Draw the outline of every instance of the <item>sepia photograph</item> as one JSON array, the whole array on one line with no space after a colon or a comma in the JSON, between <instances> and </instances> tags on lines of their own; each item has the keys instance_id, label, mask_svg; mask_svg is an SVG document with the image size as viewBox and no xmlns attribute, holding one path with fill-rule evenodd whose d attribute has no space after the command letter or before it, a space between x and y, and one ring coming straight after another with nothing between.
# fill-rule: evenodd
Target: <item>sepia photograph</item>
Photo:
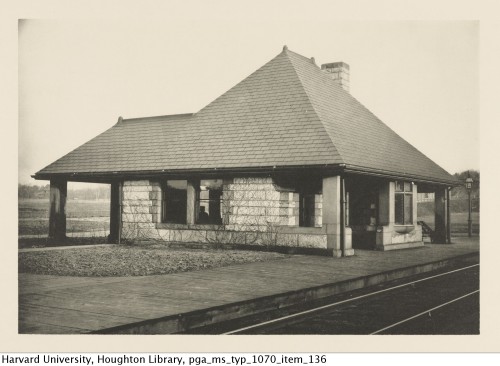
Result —
<instances>
[{"instance_id":1,"label":"sepia photograph","mask_svg":"<svg viewBox=\"0 0 500 366\"><path fill-rule=\"evenodd\" d=\"M479 22L474 20L436 21L413 20L383 21L220 20L96 19L27 19L18 20L19 133L18 156L18 335L122 334L151 335L387 335L460 335L481 335L480 298Z\"/></svg>"}]
</instances>

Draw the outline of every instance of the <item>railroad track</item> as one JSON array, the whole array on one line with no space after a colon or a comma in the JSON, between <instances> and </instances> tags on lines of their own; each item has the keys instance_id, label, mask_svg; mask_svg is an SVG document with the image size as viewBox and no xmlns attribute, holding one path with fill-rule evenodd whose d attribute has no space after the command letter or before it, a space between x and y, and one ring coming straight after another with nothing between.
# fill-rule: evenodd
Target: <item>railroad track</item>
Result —
<instances>
[{"instance_id":1,"label":"railroad track","mask_svg":"<svg viewBox=\"0 0 500 366\"><path fill-rule=\"evenodd\" d=\"M427 274L400 281L396 284L380 286L346 295L341 299L335 299L331 302L289 314L264 320L255 319L255 321L243 325L229 322L218 328L217 334L479 334L479 264L473 264L441 273Z\"/></svg>"}]
</instances>

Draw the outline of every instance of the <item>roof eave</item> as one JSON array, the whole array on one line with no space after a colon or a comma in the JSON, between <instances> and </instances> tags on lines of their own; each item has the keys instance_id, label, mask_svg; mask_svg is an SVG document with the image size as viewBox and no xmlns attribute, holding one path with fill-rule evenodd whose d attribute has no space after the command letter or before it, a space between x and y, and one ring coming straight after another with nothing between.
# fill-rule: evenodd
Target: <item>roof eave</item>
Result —
<instances>
[{"instance_id":1,"label":"roof eave","mask_svg":"<svg viewBox=\"0 0 500 366\"><path fill-rule=\"evenodd\" d=\"M39 172L31 176L37 180L64 179L70 181L83 181L90 182L105 181L109 182L129 178L149 178L165 176L211 175L256 174L267 174L279 172L291 172L299 170L312 170L320 169L324 172L326 171L333 174L340 173L343 169L344 164L317 164L315 165L297 165L250 167L226 168L209 168L187 169L177 169L151 170L104 172L83 172L61 173L47 173Z\"/></svg>"},{"instance_id":2,"label":"roof eave","mask_svg":"<svg viewBox=\"0 0 500 366\"><path fill-rule=\"evenodd\" d=\"M244 174L267 174L281 172L287 172L299 170L308 170L319 169L325 172L336 174L343 172L347 173L374 176L382 178L408 180L428 184L440 185L454 187L462 184L450 175L450 179L443 179L396 172L386 171L363 167L341 164L317 164L315 165L265 166L257 167L217 168L178 169L127 171L99 172L47 173L39 172L31 176L37 180L65 179L69 181L82 182L108 182L130 178L142 178L146 177L151 178L165 176L210 175L210 176L221 175Z\"/></svg>"},{"instance_id":3,"label":"roof eave","mask_svg":"<svg viewBox=\"0 0 500 366\"><path fill-rule=\"evenodd\" d=\"M451 187L458 186L462 184L452 176L450 174L450 179L444 179L432 177L415 175L416 174L387 171L378 169L378 170L365 167L361 167L349 165L346 165L345 170L346 173L359 174L374 176L391 179L410 180L417 182L422 183L437 185L441 185Z\"/></svg>"}]
</instances>

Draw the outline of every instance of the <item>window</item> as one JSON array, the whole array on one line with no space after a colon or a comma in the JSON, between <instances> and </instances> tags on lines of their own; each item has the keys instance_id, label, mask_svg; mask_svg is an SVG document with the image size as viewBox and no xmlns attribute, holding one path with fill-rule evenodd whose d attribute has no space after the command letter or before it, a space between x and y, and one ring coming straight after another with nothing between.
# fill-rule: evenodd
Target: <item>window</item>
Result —
<instances>
[{"instance_id":1,"label":"window","mask_svg":"<svg viewBox=\"0 0 500 366\"><path fill-rule=\"evenodd\" d=\"M299 226L308 227L315 227L315 193L299 193Z\"/></svg>"},{"instance_id":2,"label":"window","mask_svg":"<svg viewBox=\"0 0 500 366\"><path fill-rule=\"evenodd\" d=\"M413 223L413 219L412 215L413 211L413 188L411 182L406 182L396 181L395 184L395 224L400 225L409 225Z\"/></svg>"},{"instance_id":3,"label":"window","mask_svg":"<svg viewBox=\"0 0 500 366\"><path fill-rule=\"evenodd\" d=\"M274 175L273 180L275 189L280 192L286 193L285 197L280 203L280 209L286 209L281 215L289 219L293 214L294 224L303 227L310 227L321 226L321 208L322 176L311 175L304 176L293 174ZM292 208L294 211L287 211Z\"/></svg>"},{"instance_id":4,"label":"window","mask_svg":"<svg viewBox=\"0 0 500 366\"><path fill-rule=\"evenodd\" d=\"M223 189L223 183L222 179L208 179L206 180L200 180L199 188L197 196L196 211L196 224L222 224L221 207L221 200Z\"/></svg>"},{"instance_id":5,"label":"window","mask_svg":"<svg viewBox=\"0 0 500 366\"><path fill-rule=\"evenodd\" d=\"M187 180L167 180L163 186L162 203L162 221L169 223L177 223L184 224L186 223L187 207Z\"/></svg>"}]
</instances>

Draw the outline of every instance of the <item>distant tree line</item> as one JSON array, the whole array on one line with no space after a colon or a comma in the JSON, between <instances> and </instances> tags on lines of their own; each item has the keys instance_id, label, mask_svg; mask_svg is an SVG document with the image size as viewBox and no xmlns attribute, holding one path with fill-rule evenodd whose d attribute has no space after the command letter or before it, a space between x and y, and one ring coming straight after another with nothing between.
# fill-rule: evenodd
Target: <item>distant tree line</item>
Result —
<instances>
[{"instance_id":1,"label":"distant tree line","mask_svg":"<svg viewBox=\"0 0 500 366\"><path fill-rule=\"evenodd\" d=\"M110 199L110 188L106 186L101 186L97 187L93 187L78 189L68 189L68 199L94 200L99 199ZM34 185L18 184L18 199L49 199L50 191L50 185L40 186Z\"/></svg>"},{"instance_id":2,"label":"distant tree line","mask_svg":"<svg viewBox=\"0 0 500 366\"><path fill-rule=\"evenodd\" d=\"M462 172L453 174L455 177L463 183L460 186L456 187L451 190L451 194L452 198L461 198L465 199L468 198L468 193L465 187L465 183L466 179L470 176L473 180L471 194L471 198L479 200L480 196L480 172L475 170L467 170Z\"/></svg>"}]
</instances>

